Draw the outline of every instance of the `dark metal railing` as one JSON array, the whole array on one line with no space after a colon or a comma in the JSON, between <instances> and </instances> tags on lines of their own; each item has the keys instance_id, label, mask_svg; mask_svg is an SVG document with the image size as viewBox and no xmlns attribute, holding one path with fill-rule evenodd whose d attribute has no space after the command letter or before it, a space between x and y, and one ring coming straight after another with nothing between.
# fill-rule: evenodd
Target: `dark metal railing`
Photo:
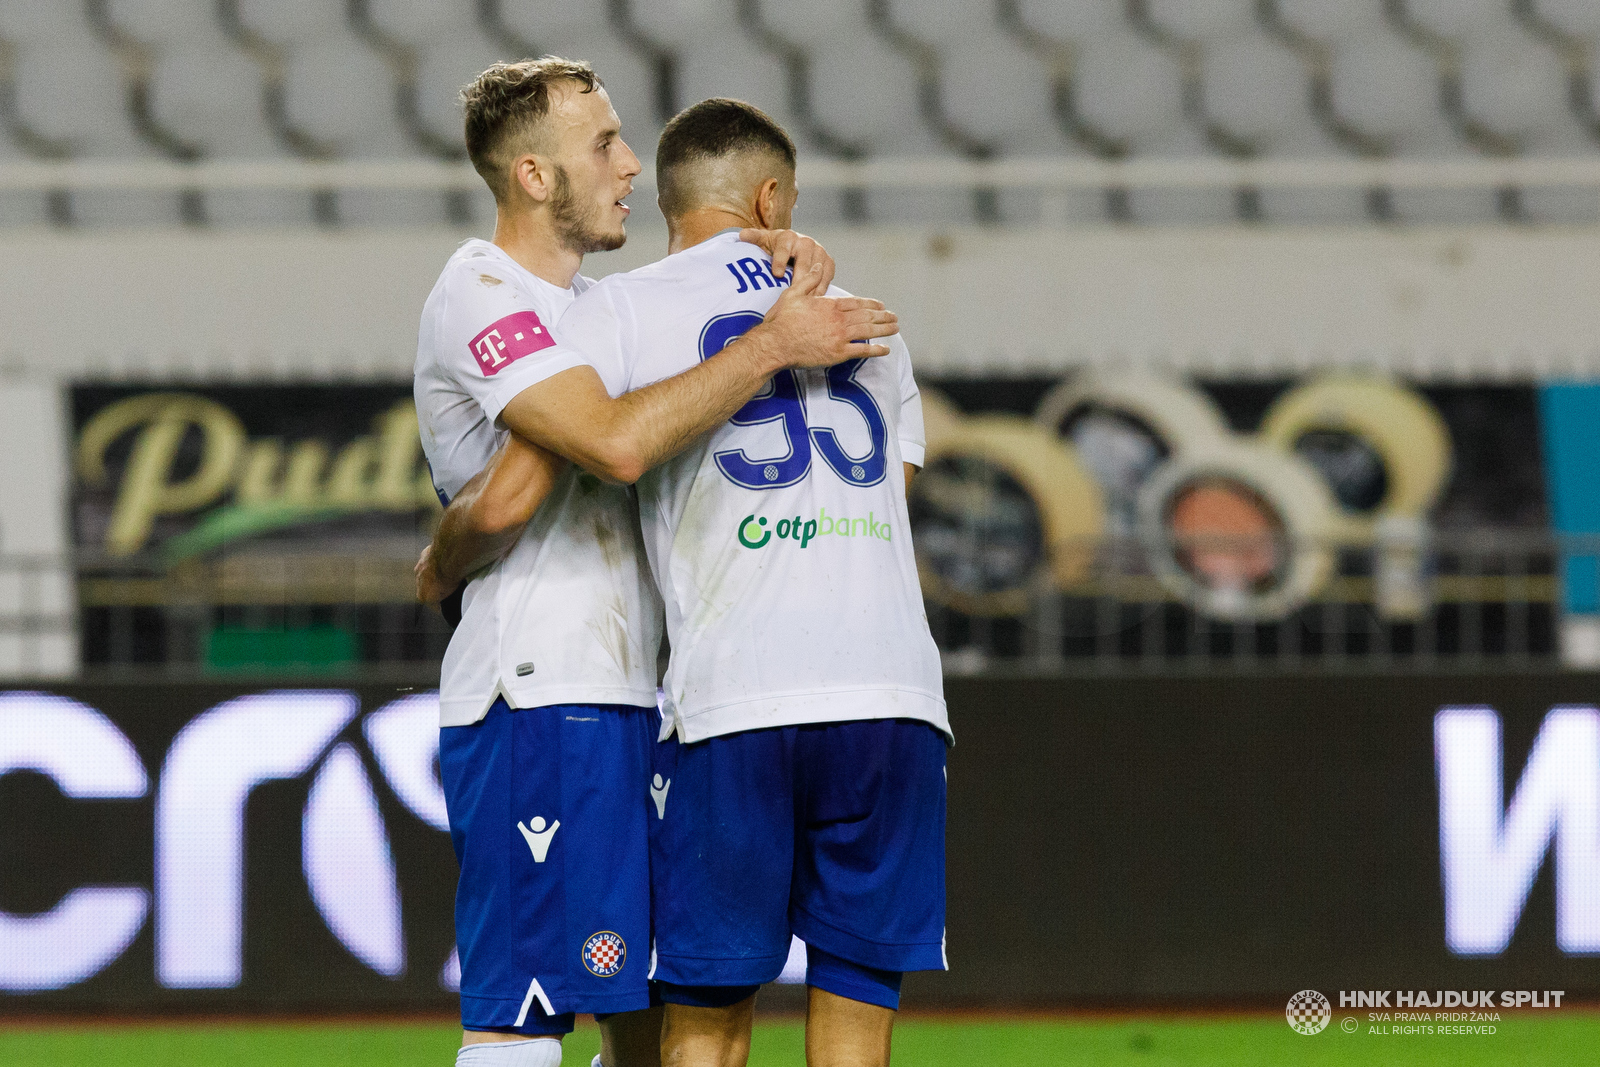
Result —
<instances>
[{"instance_id":1,"label":"dark metal railing","mask_svg":"<svg viewBox=\"0 0 1600 1067\"><path fill-rule=\"evenodd\" d=\"M1014 577L965 565L950 551L920 557L930 627L951 674L999 671L1105 673L1549 668L1574 661L1563 653L1564 635L1575 620L1599 623L1600 573L1600 537L1572 537L1540 531L1477 530L1429 533L1425 539L1400 542L1302 544L1104 537L1032 554ZM75 637L86 674L354 674L437 671L451 632L439 614L412 601L410 561L398 552L370 558L307 557L308 562L230 568L228 560L154 576L123 576L78 569L58 556L0 557L0 659L16 674L60 673L48 643ZM1228 564L1229 553L1260 563L1256 575ZM1286 595L1277 584L1293 571L1301 589ZM1307 552L1313 555L1314 580L1305 580Z\"/></svg>"},{"instance_id":2,"label":"dark metal railing","mask_svg":"<svg viewBox=\"0 0 1600 1067\"><path fill-rule=\"evenodd\" d=\"M1432 532L1423 543L1317 544L1192 538L1185 541L1114 538L1057 548L1089 560L1067 584L1047 577L1058 569L1042 564L1017 596L966 596L935 580L939 595L929 599L929 622L952 674L1000 668L1049 671L1132 672L1340 669L1402 670L1447 667L1530 667L1560 663L1565 600L1595 599L1596 590L1575 588L1585 568L1572 561L1600 558L1600 539L1562 537L1538 531ZM1300 594L1284 595L1280 587L1304 553L1317 554L1322 573ZM1235 559L1257 559L1256 573L1228 563L1230 552Z\"/></svg>"}]
</instances>

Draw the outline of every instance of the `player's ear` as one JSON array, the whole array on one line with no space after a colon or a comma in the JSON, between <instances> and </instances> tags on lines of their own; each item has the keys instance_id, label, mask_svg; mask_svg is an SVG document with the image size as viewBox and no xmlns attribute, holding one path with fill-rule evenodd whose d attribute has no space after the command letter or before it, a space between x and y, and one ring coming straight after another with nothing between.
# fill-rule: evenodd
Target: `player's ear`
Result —
<instances>
[{"instance_id":1,"label":"player's ear","mask_svg":"<svg viewBox=\"0 0 1600 1067\"><path fill-rule=\"evenodd\" d=\"M529 153L516 157L511 166L512 183L525 195L535 201L542 202L550 199L551 189L547 165L536 155Z\"/></svg>"},{"instance_id":2,"label":"player's ear","mask_svg":"<svg viewBox=\"0 0 1600 1067\"><path fill-rule=\"evenodd\" d=\"M773 178L767 178L757 189L754 206L756 227L763 229L787 229L787 223L778 223L777 218L779 212L778 195L778 181Z\"/></svg>"}]
</instances>

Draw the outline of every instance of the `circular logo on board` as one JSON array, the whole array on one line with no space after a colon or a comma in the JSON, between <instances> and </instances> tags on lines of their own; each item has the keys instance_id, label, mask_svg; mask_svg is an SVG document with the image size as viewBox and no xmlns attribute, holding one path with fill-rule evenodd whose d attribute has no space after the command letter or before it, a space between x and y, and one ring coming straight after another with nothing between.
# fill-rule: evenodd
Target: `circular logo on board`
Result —
<instances>
[{"instance_id":1,"label":"circular logo on board","mask_svg":"<svg viewBox=\"0 0 1600 1067\"><path fill-rule=\"evenodd\" d=\"M1318 991L1307 989L1294 994L1288 1002L1286 1009L1286 1018L1291 1028L1302 1035L1314 1035L1326 1028L1331 1018L1331 1004L1325 996Z\"/></svg>"},{"instance_id":2,"label":"circular logo on board","mask_svg":"<svg viewBox=\"0 0 1600 1067\"><path fill-rule=\"evenodd\" d=\"M600 931L589 937L583 946L582 955L585 966L595 975L601 977L610 977L618 973L623 967L627 951L624 940L616 933L609 931Z\"/></svg>"}]
</instances>

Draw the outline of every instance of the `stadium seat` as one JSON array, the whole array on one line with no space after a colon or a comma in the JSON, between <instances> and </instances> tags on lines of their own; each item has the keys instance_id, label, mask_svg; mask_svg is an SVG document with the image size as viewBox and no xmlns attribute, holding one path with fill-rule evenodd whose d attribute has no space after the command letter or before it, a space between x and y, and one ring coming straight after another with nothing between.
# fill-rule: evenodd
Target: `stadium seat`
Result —
<instances>
[{"instance_id":1,"label":"stadium seat","mask_svg":"<svg viewBox=\"0 0 1600 1067\"><path fill-rule=\"evenodd\" d=\"M1000 159L1081 157L1123 146L1134 157L1346 158L1379 150L1341 135L1327 108L1313 109L1312 90L1325 55L1333 116L1382 140L1385 153L1414 160L1508 155L1591 157L1600 150L1597 108L1573 103L1572 78L1585 76L1600 100L1600 7L1585 0L1537 0L1522 9L1505 0L1409 0L1398 8L1323 0L1148 0L1142 5L1034 0L630 0L512 0L422 5L410 0L235 0L105 0L104 5L0 0L0 39L9 50L16 115L25 127L85 158L154 159L289 159L313 155L356 160L460 158L459 87L490 61L550 53L589 59L605 81L630 143L648 167L662 123L672 110L716 94L750 100L776 116L811 159L860 149L870 156L945 160L986 152ZM200 218L217 225L484 223L484 198L426 192L207 192ZM1104 195L1057 196L1009 189L984 201L968 190L877 189L864 198L814 191L802 199L801 216L813 223L852 218L927 223L1106 217ZM88 225L166 225L201 220L170 192L98 192L70 197L71 217ZM1244 207L1235 190L1141 190L1122 201L1137 221L1174 224L1235 221ZM1369 217L1367 192L1265 189L1257 202L1266 221L1353 222ZM1508 216L1506 199L1492 190L1395 192L1390 201L1401 221L1486 221ZM1600 210L1591 194L1528 188L1516 202L1530 221L1582 221ZM60 202L32 192L5 198L0 226L60 217ZM0 144L0 161L38 155L25 136ZM267 81L282 56L281 115L267 106ZM808 116L785 63L803 56Z\"/></svg>"},{"instance_id":2,"label":"stadium seat","mask_svg":"<svg viewBox=\"0 0 1600 1067\"><path fill-rule=\"evenodd\" d=\"M1405 6L1410 15L1437 33L1457 39L1478 34L1499 34L1509 37L1514 26L1509 17L1509 4L1504 0L1406 0Z\"/></svg>"},{"instance_id":3,"label":"stadium seat","mask_svg":"<svg viewBox=\"0 0 1600 1067\"><path fill-rule=\"evenodd\" d=\"M249 56L226 38L214 16L215 5L207 0L111 0L108 12L119 28L148 48L153 61L148 74L151 115L161 127L196 150L204 159L257 159L291 157L268 124L261 96L261 71ZM278 190L221 190L205 194L204 221L219 225L304 225L312 220L309 198L305 194Z\"/></svg>"},{"instance_id":4,"label":"stadium seat","mask_svg":"<svg viewBox=\"0 0 1600 1067\"><path fill-rule=\"evenodd\" d=\"M1362 33L1384 28L1379 3L1330 3L1325 0L1278 0L1278 6L1285 18L1303 32L1331 44Z\"/></svg>"},{"instance_id":5,"label":"stadium seat","mask_svg":"<svg viewBox=\"0 0 1600 1067\"><path fill-rule=\"evenodd\" d=\"M1090 120L1129 142L1134 155L1197 156L1208 154L1201 132L1183 118L1181 104L1183 89L1180 69L1174 57L1138 37L1124 24L1108 32L1078 58L1077 83L1079 108ZM1226 192L1209 190L1139 190L1132 194L1133 217L1141 221L1212 223L1229 221L1235 216L1231 198Z\"/></svg>"},{"instance_id":6,"label":"stadium seat","mask_svg":"<svg viewBox=\"0 0 1600 1067\"><path fill-rule=\"evenodd\" d=\"M808 50L812 62L814 102L819 118L845 137L864 142L872 155L896 156L923 153L941 154L945 148L918 114L917 73L912 62L885 42L866 21L862 4L839 0L800 0L796 2L764 5L773 27Z\"/></svg>"},{"instance_id":7,"label":"stadium seat","mask_svg":"<svg viewBox=\"0 0 1600 1067\"><path fill-rule=\"evenodd\" d=\"M937 48L942 58L942 99L946 112L954 123L993 144L998 156L1059 154L1072 150L1052 112L1050 75L1042 60L1000 30L992 4L972 4L957 0L930 2L895 0L890 6L897 21Z\"/></svg>"},{"instance_id":8,"label":"stadium seat","mask_svg":"<svg viewBox=\"0 0 1600 1067\"><path fill-rule=\"evenodd\" d=\"M420 119L427 130L464 152L461 111L458 95L461 86L494 61L504 58L496 44L484 36L470 4L417 4L408 0L372 0L370 7L374 25L415 51L417 60L417 97Z\"/></svg>"},{"instance_id":9,"label":"stadium seat","mask_svg":"<svg viewBox=\"0 0 1600 1067\"><path fill-rule=\"evenodd\" d=\"M1588 0L1535 0L1534 9L1543 18L1567 32L1577 35L1586 35L1592 39L1600 36L1600 8Z\"/></svg>"},{"instance_id":10,"label":"stadium seat","mask_svg":"<svg viewBox=\"0 0 1600 1067\"><path fill-rule=\"evenodd\" d=\"M1333 93L1342 111L1362 127L1389 138L1398 153L1412 155L1447 155L1462 147L1446 123L1438 105L1437 72L1432 60L1380 26L1340 40L1333 57Z\"/></svg>"},{"instance_id":11,"label":"stadium seat","mask_svg":"<svg viewBox=\"0 0 1600 1067\"><path fill-rule=\"evenodd\" d=\"M290 116L320 139L339 145L340 155L349 158L425 158L403 132L395 110L392 76L379 57L356 41L341 36L311 41L290 51L287 107ZM436 224L444 219L439 194L420 192L353 192L340 193L341 219L357 224Z\"/></svg>"},{"instance_id":12,"label":"stadium seat","mask_svg":"<svg viewBox=\"0 0 1600 1067\"><path fill-rule=\"evenodd\" d=\"M1105 34L1114 34L1127 27L1122 3L1062 3L1057 0L1019 0L1018 7L1023 21L1037 31L1059 39L1074 40L1082 44L1089 44Z\"/></svg>"},{"instance_id":13,"label":"stadium seat","mask_svg":"<svg viewBox=\"0 0 1600 1067\"><path fill-rule=\"evenodd\" d=\"M1181 37L1209 42L1249 30L1252 21L1249 5L1235 0L1149 0L1149 7L1155 20Z\"/></svg>"},{"instance_id":14,"label":"stadium seat","mask_svg":"<svg viewBox=\"0 0 1600 1067\"><path fill-rule=\"evenodd\" d=\"M704 0L700 3L676 5L643 3L634 5L634 23L652 38L671 49L677 58L677 106L682 107L710 97L723 96L745 100L763 109L795 133L800 135L789 107L784 71L777 58L763 49L739 24L736 0Z\"/></svg>"},{"instance_id":15,"label":"stadium seat","mask_svg":"<svg viewBox=\"0 0 1600 1067\"><path fill-rule=\"evenodd\" d=\"M91 31L79 4L34 4L13 0L0 6L0 34L13 43L15 105L19 116L33 131L64 146L71 156L83 158L138 159L158 158L159 153L137 133L129 118L126 82L113 54ZM67 200L71 222L92 226L176 225L180 218L176 200L171 194L134 191L96 191L73 193ZM33 216L31 209L17 212L23 219ZM65 69L73 72L70 78L61 77Z\"/></svg>"},{"instance_id":16,"label":"stadium seat","mask_svg":"<svg viewBox=\"0 0 1600 1067\"><path fill-rule=\"evenodd\" d=\"M533 54L552 54L589 61L602 79L622 122L624 138L647 165L654 159L655 146L662 124L655 99L651 72L643 58L619 39L607 19L604 0L502 0L501 15L505 26L520 40L533 46Z\"/></svg>"},{"instance_id":17,"label":"stadium seat","mask_svg":"<svg viewBox=\"0 0 1600 1067\"><path fill-rule=\"evenodd\" d=\"M912 60L894 48L869 22L864 3L856 0L801 0L762 5L771 27L807 50L811 61L813 107L818 121L841 137L861 145L870 156L958 157L928 123L919 108L917 71ZM869 218L884 222L912 222L946 218L957 220L971 217L969 198L960 192L897 189L874 191L868 198Z\"/></svg>"}]
</instances>

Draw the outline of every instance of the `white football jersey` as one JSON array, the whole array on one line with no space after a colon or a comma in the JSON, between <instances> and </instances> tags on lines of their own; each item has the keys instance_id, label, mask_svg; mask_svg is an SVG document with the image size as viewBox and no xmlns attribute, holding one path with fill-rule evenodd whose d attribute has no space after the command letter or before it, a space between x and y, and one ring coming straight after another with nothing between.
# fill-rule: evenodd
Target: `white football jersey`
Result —
<instances>
[{"instance_id":1,"label":"white football jersey","mask_svg":"<svg viewBox=\"0 0 1600 1067\"><path fill-rule=\"evenodd\" d=\"M461 622L450 640L441 669L441 725L462 725L480 720L499 695L515 708L567 703L653 705L656 701L656 662L661 634L660 601L642 558L634 493L569 466L507 557L467 585ZM490 241L470 240L452 256L423 307L413 387L423 447L441 498L453 497L487 463L508 433L497 420L515 394L583 361L555 343L550 328L593 281L578 277L573 290L561 289L531 274Z\"/></svg>"},{"instance_id":2,"label":"white football jersey","mask_svg":"<svg viewBox=\"0 0 1600 1067\"><path fill-rule=\"evenodd\" d=\"M920 401L905 345L895 336L890 355L812 371L781 373L728 422L637 483L646 548L664 603L672 656L665 681L663 739L675 733L686 743L742 730L799 724L885 718L921 719L949 734L938 655L927 622L912 550L902 461L922 465L924 445ZM580 297L561 322L561 341L595 367L612 393L635 389L688 370L758 323L780 294L763 253L729 231L650 266L602 280Z\"/></svg>"}]
</instances>

